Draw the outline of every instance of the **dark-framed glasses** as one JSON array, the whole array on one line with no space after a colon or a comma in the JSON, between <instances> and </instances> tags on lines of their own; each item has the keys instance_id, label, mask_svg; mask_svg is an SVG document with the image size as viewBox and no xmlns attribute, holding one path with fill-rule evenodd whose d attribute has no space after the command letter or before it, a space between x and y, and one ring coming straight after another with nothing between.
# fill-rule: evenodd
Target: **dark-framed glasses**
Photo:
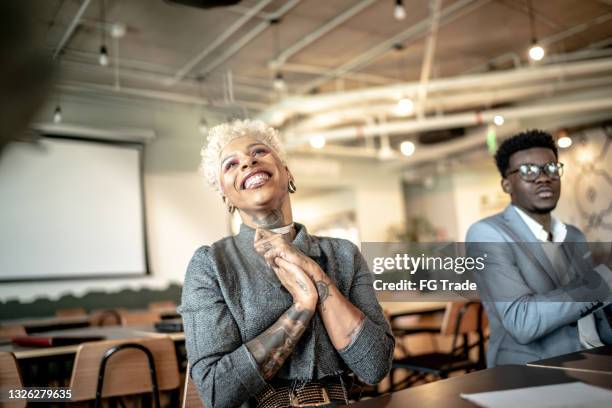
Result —
<instances>
[{"instance_id":1,"label":"dark-framed glasses","mask_svg":"<svg viewBox=\"0 0 612 408\"><path fill-rule=\"evenodd\" d=\"M542 172L546 173L548 177L554 180L558 180L563 174L564 164L559 162L551 162L543 165L531 164L532 163L522 164L516 169L508 172L506 176L508 176L514 173L518 173L522 180L529 182L533 182L540 176Z\"/></svg>"}]
</instances>

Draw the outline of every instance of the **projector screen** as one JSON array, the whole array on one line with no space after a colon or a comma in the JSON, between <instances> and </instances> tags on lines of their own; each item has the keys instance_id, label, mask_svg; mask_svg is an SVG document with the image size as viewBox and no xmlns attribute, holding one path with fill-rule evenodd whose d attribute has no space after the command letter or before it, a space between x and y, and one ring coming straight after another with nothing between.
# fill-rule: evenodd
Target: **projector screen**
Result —
<instances>
[{"instance_id":1,"label":"projector screen","mask_svg":"<svg viewBox=\"0 0 612 408\"><path fill-rule=\"evenodd\" d=\"M23 281L55 279L76 279L143 275L148 273L146 254L142 176L142 145L103 142L66 138L46 137L35 143L11 143L0 157L0 281Z\"/></svg>"}]
</instances>

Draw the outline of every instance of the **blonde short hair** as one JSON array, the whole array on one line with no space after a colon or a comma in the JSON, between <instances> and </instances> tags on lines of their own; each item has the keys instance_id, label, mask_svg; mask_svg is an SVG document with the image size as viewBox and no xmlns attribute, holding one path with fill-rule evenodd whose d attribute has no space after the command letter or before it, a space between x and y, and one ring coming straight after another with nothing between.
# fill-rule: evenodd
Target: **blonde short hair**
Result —
<instances>
[{"instance_id":1,"label":"blonde short hair","mask_svg":"<svg viewBox=\"0 0 612 408\"><path fill-rule=\"evenodd\" d=\"M221 154L226 145L233 140L241 137L250 136L268 146L280 159L284 163L286 158L286 154L283 148L278 131L261 120L256 120L244 119L220 124L210 129L207 139L207 144L201 149L201 168L205 178L210 186L221 194L222 193L219 183Z\"/></svg>"}]
</instances>

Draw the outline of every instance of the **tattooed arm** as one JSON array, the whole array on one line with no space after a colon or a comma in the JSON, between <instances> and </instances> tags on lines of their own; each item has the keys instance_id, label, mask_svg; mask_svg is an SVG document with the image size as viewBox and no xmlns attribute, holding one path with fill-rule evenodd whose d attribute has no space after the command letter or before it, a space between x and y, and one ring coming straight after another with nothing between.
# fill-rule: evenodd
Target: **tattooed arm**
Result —
<instances>
[{"instance_id":1,"label":"tattooed arm","mask_svg":"<svg viewBox=\"0 0 612 408\"><path fill-rule=\"evenodd\" d=\"M261 334L247 343L246 346L249 350L257 362L263 377L267 380L273 378L276 373L293 350L299 339L304 332L308 324L314 313L314 310L305 309L295 303L271 326Z\"/></svg>"},{"instance_id":2,"label":"tattooed arm","mask_svg":"<svg viewBox=\"0 0 612 408\"><path fill-rule=\"evenodd\" d=\"M338 289L330 279L313 260L303 254L289 243L280 235L259 228L256 233L255 248L264 258L271 267L278 267L282 270L295 270L308 275L314 284L318 295L318 302L317 309L322 319L332 343L337 350L350 346L358 334L364 319L363 313L348 300Z\"/></svg>"},{"instance_id":3,"label":"tattooed arm","mask_svg":"<svg viewBox=\"0 0 612 408\"><path fill-rule=\"evenodd\" d=\"M316 310L318 297L316 289L313 283L303 270L293 264L286 268L281 268L274 264L270 264L281 283L293 297L294 304L273 324L261 334L247 343L246 345L256 361L265 380L273 378L292 351L307 327ZM257 244L262 238L262 230L257 230L255 237Z\"/></svg>"}]
</instances>

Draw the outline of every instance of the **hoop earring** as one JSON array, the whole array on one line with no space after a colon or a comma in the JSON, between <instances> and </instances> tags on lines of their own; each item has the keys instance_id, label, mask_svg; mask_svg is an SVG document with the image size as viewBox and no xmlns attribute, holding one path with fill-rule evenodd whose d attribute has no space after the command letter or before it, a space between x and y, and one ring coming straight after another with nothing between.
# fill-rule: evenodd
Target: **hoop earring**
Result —
<instances>
[{"instance_id":1,"label":"hoop earring","mask_svg":"<svg viewBox=\"0 0 612 408\"><path fill-rule=\"evenodd\" d=\"M289 193L294 193L298 190L297 189L293 180L289 180L288 189Z\"/></svg>"}]
</instances>

